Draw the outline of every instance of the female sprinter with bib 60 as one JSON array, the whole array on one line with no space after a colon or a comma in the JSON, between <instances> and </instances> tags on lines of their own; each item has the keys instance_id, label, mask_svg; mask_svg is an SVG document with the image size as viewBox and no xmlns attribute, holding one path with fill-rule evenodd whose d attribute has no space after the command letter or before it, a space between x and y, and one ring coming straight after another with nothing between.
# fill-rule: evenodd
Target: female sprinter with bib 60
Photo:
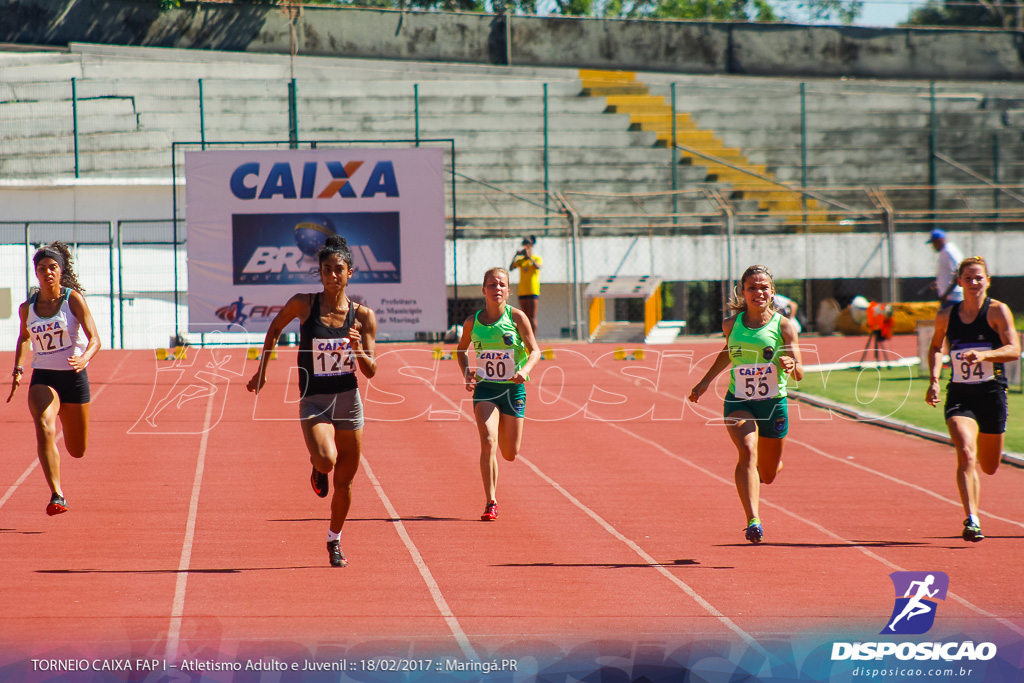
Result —
<instances>
[{"instance_id":1,"label":"female sprinter with bib 60","mask_svg":"<svg viewBox=\"0 0 1024 683\"><path fill-rule=\"evenodd\" d=\"M760 543L764 533L759 517L759 483L771 484L782 467L781 458L785 438L788 432L787 374L799 381L803 375L797 332L793 322L776 311L773 302L775 293L772 275L765 266L751 266L742 275L738 292L728 306L739 314L723 322L726 345L716 357L711 367L689 395L689 401L696 402L706 392L714 378L731 363L732 367L729 388L725 398L724 411L728 433L738 451L739 458L734 475L738 493L747 519L746 538L750 543Z\"/></svg>"},{"instance_id":2,"label":"female sprinter with bib 60","mask_svg":"<svg viewBox=\"0 0 1024 683\"><path fill-rule=\"evenodd\" d=\"M60 419L66 447L73 458L83 458L87 446L89 421L90 389L86 366L100 348L98 331L75 274L71 254L66 244L58 241L38 249L33 258L39 290L19 307L20 331L16 347L12 387L7 403L11 401L20 384L24 370L22 363L31 343L33 372L28 395L29 409L35 424L38 456L52 495L45 511L51 516L66 512L68 508L61 484L60 457L56 444L56 419Z\"/></svg>"},{"instance_id":3,"label":"female sprinter with bib 60","mask_svg":"<svg viewBox=\"0 0 1024 683\"><path fill-rule=\"evenodd\" d=\"M1021 351L1011 311L1006 305L987 296L990 281L985 259L975 256L963 260L958 266L957 281L963 292L963 300L938 312L928 356L930 380L925 399L932 406L938 405L943 341L948 342L952 378L947 386L945 420L957 454L957 485L966 517L961 535L965 541L977 542L983 539L978 512L980 493L980 470L986 474L994 475L1000 463L1007 419L1007 381L1003 363L1019 359Z\"/></svg>"},{"instance_id":4,"label":"female sprinter with bib 60","mask_svg":"<svg viewBox=\"0 0 1024 683\"><path fill-rule=\"evenodd\" d=\"M375 350L376 318L372 310L353 301L346 295L346 287L354 271L352 254L342 236L330 236L319 252L319 275L323 288L322 292L297 294L289 300L271 323L266 335L259 368L248 384L247 389L258 394L266 382L267 362L286 326L295 318L301 321L298 359L300 400L299 405L300 425L312 465L311 486L320 498L328 497L328 474L333 470L334 490L327 544L330 565L343 568L348 562L340 546L340 535L351 504L352 482L360 462L363 414L356 373L357 367L367 379L376 374Z\"/></svg>"},{"instance_id":5,"label":"female sprinter with bib 60","mask_svg":"<svg viewBox=\"0 0 1024 683\"><path fill-rule=\"evenodd\" d=\"M474 411L481 443L480 468L485 491L486 505L481 520L492 521L497 518L496 488L497 474L496 452L499 446L504 459L513 462L519 453L525 416L525 383L529 378L529 372L539 360L540 353L530 321L524 312L506 304L510 292L508 271L503 268L492 268L485 273L483 287L486 307L466 320L457 350L457 361L468 391L473 391ZM477 366L474 371L469 370L468 351L470 344L475 348Z\"/></svg>"}]
</instances>

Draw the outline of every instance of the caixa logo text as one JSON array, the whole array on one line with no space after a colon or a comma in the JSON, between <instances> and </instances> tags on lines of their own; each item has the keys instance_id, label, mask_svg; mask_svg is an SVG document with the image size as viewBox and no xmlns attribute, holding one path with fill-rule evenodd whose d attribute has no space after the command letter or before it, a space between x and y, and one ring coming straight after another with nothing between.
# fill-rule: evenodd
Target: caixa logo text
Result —
<instances>
[{"instance_id":1,"label":"caixa logo text","mask_svg":"<svg viewBox=\"0 0 1024 683\"><path fill-rule=\"evenodd\" d=\"M989 641L975 645L972 641L953 642L904 642L900 643L886 642L834 642L832 648L831 657L832 661L847 660L880 660L888 656L895 656L898 660L937 661L989 661L997 655L997 646Z\"/></svg>"},{"instance_id":2,"label":"caixa logo text","mask_svg":"<svg viewBox=\"0 0 1024 683\"><path fill-rule=\"evenodd\" d=\"M231 173L230 188L233 195L242 200L279 198L290 199L328 199L337 196L345 198L372 197L382 193L385 197L400 197L394 166L391 161L378 161L369 172L358 173L364 165L364 161L330 161L322 162L308 161L294 168L290 162L276 162L266 169L257 162L242 163Z\"/></svg>"}]
</instances>

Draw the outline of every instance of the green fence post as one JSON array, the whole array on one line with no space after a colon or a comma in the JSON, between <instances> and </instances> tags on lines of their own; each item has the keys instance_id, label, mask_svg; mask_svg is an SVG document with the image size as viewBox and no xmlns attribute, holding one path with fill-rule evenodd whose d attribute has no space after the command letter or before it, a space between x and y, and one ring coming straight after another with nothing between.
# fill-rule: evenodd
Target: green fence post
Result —
<instances>
[{"instance_id":1,"label":"green fence post","mask_svg":"<svg viewBox=\"0 0 1024 683\"><path fill-rule=\"evenodd\" d=\"M414 98L414 121L415 143L416 147L420 147L420 118L419 105L418 84L414 84L414 90L413 94Z\"/></svg>"},{"instance_id":2,"label":"green fence post","mask_svg":"<svg viewBox=\"0 0 1024 683\"><path fill-rule=\"evenodd\" d=\"M116 238L117 242L118 260L118 311L119 337L121 341L121 348L124 348L124 335L123 292L123 233L122 220L117 221L117 234Z\"/></svg>"},{"instance_id":3,"label":"green fence post","mask_svg":"<svg viewBox=\"0 0 1024 683\"><path fill-rule=\"evenodd\" d=\"M72 96L73 132L74 156L74 161L75 177L80 178L79 147L78 121L77 98L77 78L71 78Z\"/></svg>"},{"instance_id":4,"label":"green fence post","mask_svg":"<svg viewBox=\"0 0 1024 683\"><path fill-rule=\"evenodd\" d=\"M297 88L295 79L293 77L288 84L289 127L289 147L295 150L298 146L297 100Z\"/></svg>"},{"instance_id":5,"label":"green fence post","mask_svg":"<svg viewBox=\"0 0 1024 683\"><path fill-rule=\"evenodd\" d=\"M198 93L199 115L201 145L201 149L205 150L206 146L205 125L204 100L203 85L203 80L201 77L198 81Z\"/></svg>"},{"instance_id":6,"label":"green fence post","mask_svg":"<svg viewBox=\"0 0 1024 683\"><path fill-rule=\"evenodd\" d=\"M114 317L114 261L113 257L114 237L113 221L108 221L108 262L110 271L109 290L110 326L111 344L111 348L115 348ZM123 339L121 345L123 349Z\"/></svg>"},{"instance_id":7,"label":"green fence post","mask_svg":"<svg viewBox=\"0 0 1024 683\"><path fill-rule=\"evenodd\" d=\"M543 113L543 162L544 184L545 227L549 226L549 218L548 214L549 204L549 173L550 169L549 158L549 119L548 96L548 84L544 82L542 95Z\"/></svg>"},{"instance_id":8,"label":"green fence post","mask_svg":"<svg viewBox=\"0 0 1024 683\"><path fill-rule=\"evenodd\" d=\"M936 103L935 84L933 80L929 85L930 112L929 151L929 185L931 186L930 195L930 209L934 212L937 208L937 167L936 163L937 143L937 120ZM932 218L934 221L934 214Z\"/></svg>"},{"instance_id":9,"label":"green fence post","mask_svg":"<svg viewBox=\"0 0 1024 683\"><path fill-rule=\"evenodd\" d=\"M806 189L807 185L807 134L806 111L806 83L800 82L800 112L801 158L801 185L802 189ZM806 212L806 196L802 194L804 209Z\"/></svg>"},{"instance_id":10,"label":"green fence post","mask_svg":"<svg viewBox=\"0 0 1024 683\"><path fill-rule=\"evenodd\" d=\"M676 92L676 83L674 82L670 85L671 101L671 138L670 153L671 173L673 197L673 226L678 227L678 171L677 148L677 115Z\"/></svg>"}]
</instances>

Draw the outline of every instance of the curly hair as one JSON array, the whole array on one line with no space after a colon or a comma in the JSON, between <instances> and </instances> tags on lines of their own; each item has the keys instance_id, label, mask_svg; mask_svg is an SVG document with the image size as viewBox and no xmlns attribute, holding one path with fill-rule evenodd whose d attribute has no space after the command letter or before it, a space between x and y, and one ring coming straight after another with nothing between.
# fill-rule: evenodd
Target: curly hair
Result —
<instances>
[{"instance_id":1,"label":"curly hair","mask_svg":"<svg viewBox=\"0 0 1024 683\"><path fill-rule=\"evenodd\" d=\"M85 290L79 282L74 269L74 260L68 245L61 241L55 241L40 247L36 252L33 258L33 262L36 267L43 258L53 258L53 251L60 255L61 259L54 259L61 267L60 285L77 291L84 294Z\"/></svg>"}]
</instances>

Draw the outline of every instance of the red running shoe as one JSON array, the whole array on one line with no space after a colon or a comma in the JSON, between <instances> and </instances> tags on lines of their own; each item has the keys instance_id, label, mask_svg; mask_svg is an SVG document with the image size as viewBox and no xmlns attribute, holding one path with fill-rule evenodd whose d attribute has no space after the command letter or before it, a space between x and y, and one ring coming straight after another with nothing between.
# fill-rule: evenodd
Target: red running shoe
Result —
<instances>
[{"instance_id":1,"label":"red running shoe","mask_svg":"<svg viewBox=\"0 0 1024 683\"><path fill-rule=\"evenodd\" d=\"M481 516L481 521L492 521L496 520L498 515L496 502L492 500L486 505L485 512Z\"/></svg>"},{"instance_id":2,"label":"red running shoe","mask_svg":"<svg viewBox=\"0 0 1024 683\"><path fill-rule=\"evenodd\" d=\"M46 513L51 516L52 516L64 513L68 511L67 503L63 496L53 492L49 503L46 508Z\"/></svg>"},{"instance_id":3,"label":"red running shoe","mask_svg":"<svg viewBox=\"0 0 1024 683\"><path fill-rule=\"evenodd\" d=\"M311 486L314 492L318 497L323 498L327 497L329 490L329 479L327 474L320 472L314 467L311 474L310 480Z\"/></svg>"}]
</instances>

